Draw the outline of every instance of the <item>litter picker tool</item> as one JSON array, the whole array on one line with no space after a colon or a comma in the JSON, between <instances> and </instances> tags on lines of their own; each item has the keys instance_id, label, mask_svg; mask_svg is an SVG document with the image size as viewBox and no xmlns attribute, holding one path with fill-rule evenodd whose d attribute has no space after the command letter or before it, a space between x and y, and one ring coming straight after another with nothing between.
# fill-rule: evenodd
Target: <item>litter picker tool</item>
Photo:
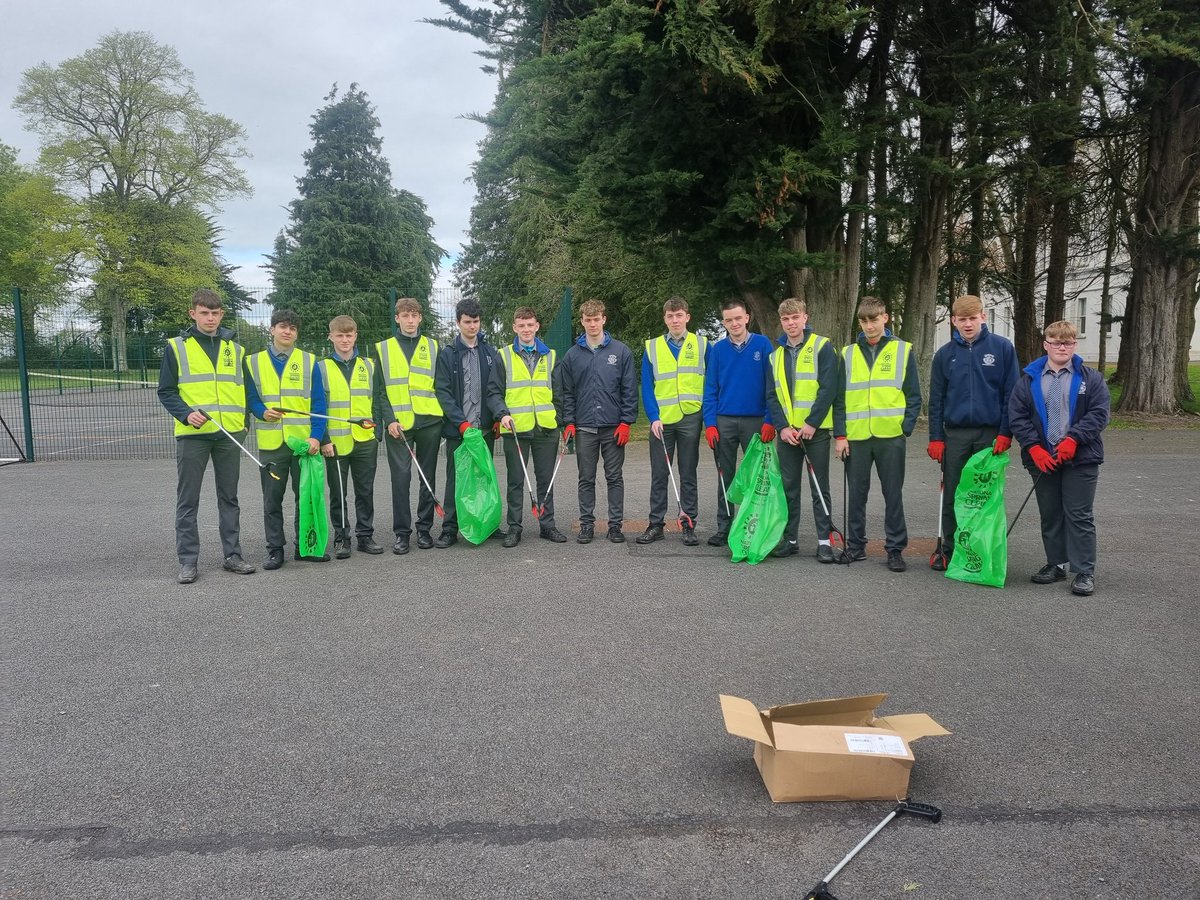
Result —
<instances>
[{"instance_id":1,"label":"litter picker tool","mask_svg":"<svg viewBox=\"0 0 1200 900\"><path fill-rule=\"evenodd\" d=\"M307 412L281 407L270 407L275 411L286 414L291 415L320 418L332 421L344 422L368 429L373 429L375 424L370 418L348 418L329 415L312 412Z\"/></svg>"},{"instance_id":2,"label":"litter picker tool","mask_svg":"<svg viewBox=\"0 0 1200 900\"><path fill-rule=\"evenodd\" d=\"M719 459L717 450L714 446L712 450L720 485L722 489L722 495L727 516L732 516L731 508L729 502L727 494L727 486Z\"/></svg>"},{"instance_id":3,"label":"litter picker tool","mask_svg":"<svg viewBox=\"0 0 1200 900\"><path fill-rule=\"evenodd\" d=\"M900 815L907 814L929 819L935 823L940 821L942 814L941 810L935 806L913 802L906 798L898 803L896 807L876 826L830 871L828 875L804 896L805 900L838 900L828 889L829 884L836 876L887 824Z\"/></svg>"},{"instance_id":4,"label":"litter picker tool","mask_svg":"<svg viewBox=\"0 0 1200 900\"><path fill-rule=\"evenodd\" d=\"M435 510L438 516L444 518L445 514L444 508L438 501L432 487L421 466L413 448L408 440L404 429L400 426L400 435L402 440L423 483L433 499L435 506Z\"/></svg>"},{"instance_id":5,"label":"litter picker tool","mask_svg":"<svg viewBox=\"0 0 1200 900\"><path fill-rule=\"evenodd\" d=\"M530 495L531 501L531 512L535 518L540 518L540 512L535 492L530 477L521 446L514 429L512 434L520 463L524 475L524 479Z\"/></svg>"},{"instance_id":6,"label":"litter picker tool","mask_svg":"<svg viewBox=\"0 0 1200 900\"><path fill-rule=\"evenodd\" d=\"M247 456L258 466L260 470L265 472L276 480L281 480L279 475L275 473L270 463L264 463L253 453L240 442L227 430L222 426L218 420L201 408L197 407L194 411L198 412L211 422L243 452Z\"/></svg>"},{"instance_id":7,"label":"litter picker tool","mask_svg":"<svg viewBox=\"0 0 1200 900\"><path fill-rule=\"evenodd\" d=\"M684 528L694 528L694 520L683 510L681 501L679 488L675 476L670 456L666 446L665 437L661 435L659 436L667 466L669 478L677 503L678 513L679 511L678 520L681 530Z\"/></svg>"},{"instance_id":8,"label":"litter picker tool","mask_svg":"<svg viewBox=\"0 0 1200 900\"><path fill-rule=\"evenodd\" d=\"M1044 473L1039 472L1013 520L1006 532L1006 538L1010 535L1026 505L1033 494L1039 481Z\"/></svg>"},{"instance_id":9,"label":"litter picker tool","mask_svg":"<svg viewBox=\"0 0 1200 900\"><path fill-rule=\"evenodd\" d=\"M815 469L812 464L807 446L802 438L800 438L800 445L804 453L805 464L810 477L813 491L819 499L824 513L830 522L830 532L828 536L832 547L835 551L835 561L839 563L848 563L849 561L846 551L846 544L844 535L834 524L829 506L824 497Z\"/></svg>"},{"instance_id":10,"label":"litter picker tool","mask_svg":"<svg viewBox=\"0 0 1200 900\"><path fill-rule=\"evenodd\" d=\"M568 442L565 438L561 438L558 456L548 485L543 499L537 508L535 516L540 518L545 515L546 503L548 502L556 477L567 451Z\"/></svg>"},{"instance_id":11,"label":"litter picker tool","mask_svg":"<svg viewBox=\"0 0 1200 900\"><path fill-rule=\"evenodd\" d=\"M944 511L944 462L941 467L941 477L939 485L938 530L937 544L929 560L930 567L936 571L945 571L949 561L945 546L945 539L943 527Z\"/></svg>"}]
</instances>

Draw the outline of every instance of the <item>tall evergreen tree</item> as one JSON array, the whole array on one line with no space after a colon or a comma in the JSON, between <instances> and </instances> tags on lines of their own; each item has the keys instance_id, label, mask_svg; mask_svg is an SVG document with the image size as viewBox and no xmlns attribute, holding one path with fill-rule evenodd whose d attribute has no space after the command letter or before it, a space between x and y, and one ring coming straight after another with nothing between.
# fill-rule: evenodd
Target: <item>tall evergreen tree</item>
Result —
<instances>
[{"instance_id":1,"label":"tall evergreen tree","mask_svg":"<svg viewBox=\"0 0 1200 900\"><path fill-rule=\"evenodd\" d=\"M310 323L305 333L310 343L317 343L323 323L337 314L355 316L364 342L378 340L390 335L389 292L394 288L399 295L427 299L442 251L430 236L433 224L420 197L392 185L391 172L377 132L381 124L365 92L353 83L339 99L336 84L310 125L313 144L304 154L305 174L297 179L299 198L291 202L289 223L278 236L267 266L274 276L273 305L297 310Z\"/></svg>"}]
</instances>

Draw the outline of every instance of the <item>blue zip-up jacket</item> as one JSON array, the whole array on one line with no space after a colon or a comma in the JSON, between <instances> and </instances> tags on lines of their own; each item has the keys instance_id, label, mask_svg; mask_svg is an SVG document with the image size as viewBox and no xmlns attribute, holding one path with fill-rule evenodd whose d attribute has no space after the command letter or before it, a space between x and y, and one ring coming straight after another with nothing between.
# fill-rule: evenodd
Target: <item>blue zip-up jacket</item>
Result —
<instances>
[{"instance_id":1,"label":"blue zip-up jacket","mask_svg":"<svg viewBox=\"0 0 1200 900\"><path fill-rule=\"evenodd\" d=\"M818 428L832 406L833 412L831 427L835 434L845 432L845 415L844 392L838 391L838 356L830 340L817 354L816 361L818 388L817 395L805 423ZM771 388L768 392L768 404L773 421L779 423L779 429L786 427L788 419L775 389L772 369ZM778 346L786 350L788 343L787 334L781 334L777 341ZM814 330L806 325L800 346L807 342Z\"/></svg>"},{"instance_id":2,"label":"blue zip-up jacket","mask_svg":"<svg viewBox=\"0 0 1200 900\"><path fill-rule=\"evenodd\" d=\"M654 391L654 381L653 368L650 362L649 355L643 352L643 359L641 369L641 400L648 421L652 423L660 418L660 410ZM681 347L673 344L668 332L666 344L677 361ZM710 358L712 343L708 341L705 346L704 359L706 370Z\"/></svg>"},{"instance_id":3,"label":"blue zip-up jacket","mask_svg":"<svg viewBox=\"0 0 1200 900\"><path fill-rule=\"evenodd\" d=\"M991 333L984 324L975 342L968 344L956 330L951 340L937 350L932 363L929 402L929 437L931 441L945 440L945 427L996 427L1000 436L1011 437L1008 416L1008 401L1019 376L1019 367L1014 345L1006 339Z\"/></svg>"},{"instance_id":4,"label":"blue zip-up jacket","mask_svg":"<svg viewBox=\"0 0 1200 900\"><path fill-rule=\"evenodd\" d=\"M1070 403L1068 436L1077 440L1075 457L1064 465L1101 464L1104 460L1102 433L1110 420L1111 404L1109 391L1102 374L1086 365L1077 353L1070 362L1073 373L1069 390ZM1041 386L1041 378L1048 359L1044 356L1026 366L1011 394L1009 405L1009 420L1013 436L1021 446L1022 460L1027 467L1033 466L1028 449L1038 444L1053 454L1057 450L1046 442L1047 414Z\"/></svg>"},{"instance_id":5,"label":"blue zip-up jacket","mask_svg":"<svg viewBox=\"0 0 1200 900\"><path fill-rule=\"evenodd\" d=\"M727 337L712 343L706 371L703 410L705 427L716 427L718 415L760 417L767 423L774 423L766 399L773 390L773 375L770 363L770 355L773 349L772 342L763 335L751 332L745 345L739 352Z\"/></svg>"},{"instance_id":6,"label":"blue zip-up jacket","mask_svg":"<svg viewBox=\"0 0 1200 900\"><path fill-rule=\"evenodd\" d=\"M310 411L323 417L327 412L327 396L324 386L319 360L314 360L312 376L312 389ZM246 358L245 383L248 409L259 419L265 421L266 407L250 374L248 362L250 353ZM322 442L327 430L327 419L315 417L311 418L310 437ZM278 358L270 347L268 349L268 356L278 376L282 377L284 366L287 360ZM287 421L286 415L284 421L285 425Z\"/></svg>"},{"instance_id":7,"label":"blue zip-up jacket","mask_svg":"<svg viewBox=\"0 0 1200 900\"><path fill-rule=\"evenodd\" d=\"M557 363L554 372L554 394L561 399L562 424L588 428L613 428L622 423L632 425L637 418L638 404L633 354L628 347L605 331L601 345L594 351L588 346L586 335L581 335Z\"/></svg>"}]
</instances>

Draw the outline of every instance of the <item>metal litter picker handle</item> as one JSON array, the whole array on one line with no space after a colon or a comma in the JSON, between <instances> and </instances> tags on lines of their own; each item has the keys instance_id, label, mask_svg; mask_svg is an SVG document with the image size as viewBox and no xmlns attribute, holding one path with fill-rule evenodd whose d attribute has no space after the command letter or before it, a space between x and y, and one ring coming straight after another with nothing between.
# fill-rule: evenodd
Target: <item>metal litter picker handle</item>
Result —
<instances>
[{"instance_id":1,"label":"metal litter picker handle","mask_svg":"<svg viewBox=\"0 0 1200 900\"><path fill-rule=\"evenodd\" d=\"M230 440L263 471L276 481L281 480L280 476L273 470L271 463L265 463L239 441L227 430L221 424L216 418L202 408L196 406L195 410L216 426L218 430Z\"/></svg>"},{"instance_id":2,"label":"metal litter picker handle","mask_svg":"<svg viewBox=\"0 0 1200 900\"><path fill-rule=\"evenodd\" d=\"M931 805L913 802L905 798L836 865L821 882L805 894L805 900L838 900L828 890L829 884L846 865L890 822L898 816L905 813L930 819L935 823L941 820L942 813L940 809Z\"/></svg>"}]
</instances>

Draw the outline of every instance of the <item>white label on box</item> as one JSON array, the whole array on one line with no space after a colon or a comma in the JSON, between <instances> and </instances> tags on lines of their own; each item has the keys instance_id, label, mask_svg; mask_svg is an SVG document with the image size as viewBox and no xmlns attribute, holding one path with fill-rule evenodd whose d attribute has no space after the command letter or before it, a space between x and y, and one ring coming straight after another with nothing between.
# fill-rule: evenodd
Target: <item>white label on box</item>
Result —
<instances>
[{"instance_id":1,"label":"white label on box","mask_svg":"<svg viewBox=\"0 0 1200 900\"><path fill-rule=\"evenodd\" d=\"M849 752L854 753L872 754L904 757L908 755L902 738L896 735L878 734L846 733L845 738Z\"/></svg>"}]
</instances>

